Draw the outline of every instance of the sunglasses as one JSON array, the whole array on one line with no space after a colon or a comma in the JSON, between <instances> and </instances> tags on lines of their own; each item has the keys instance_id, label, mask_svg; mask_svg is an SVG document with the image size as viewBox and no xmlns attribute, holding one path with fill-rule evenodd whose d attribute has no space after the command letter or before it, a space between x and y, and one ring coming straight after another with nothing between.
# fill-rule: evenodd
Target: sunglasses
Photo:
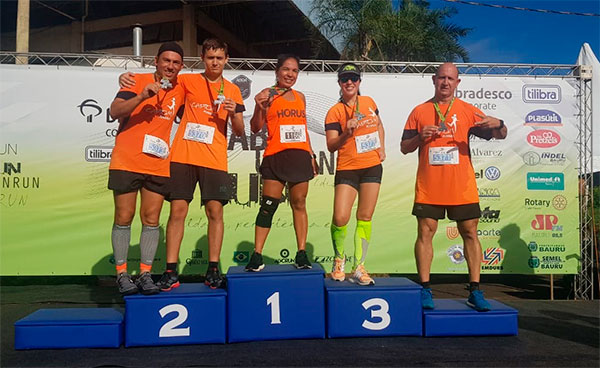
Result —
<instances>
[{"instance_id":1,"label":"sunglasses","mask_svg":"<svg viewBox=\"0 0 600 368\"><path fill-rule=\"evenodd\" d=\"M339 80L341 83L345 83L349 80L355 83L359 81L360 79L360 77L356 75L353 75L349 76L343 76L339 77Z\"/></svg>"}]
</instances>

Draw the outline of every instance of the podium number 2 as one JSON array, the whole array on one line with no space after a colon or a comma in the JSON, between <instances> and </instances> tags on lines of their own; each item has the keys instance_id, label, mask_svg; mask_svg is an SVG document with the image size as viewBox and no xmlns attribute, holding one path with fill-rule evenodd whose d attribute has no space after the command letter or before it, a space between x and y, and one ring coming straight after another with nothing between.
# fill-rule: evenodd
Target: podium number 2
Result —
<instances>
[{"instance_id":1,"label":"podium number 2","mask_svg":"<svg viewBox=\"0 0 600 368\"><path fill-rule=\"evenodd\" d=\"M280 292L274 292L267 300L267 305L271 305L271 324L281 324L280 317L279 293Z\"/></svg>"},{"instance_id":2,"label":"podium number 2","mask_svg":"<svg viewBox=\"0 0 600 368\"><path fill-rule=\"evenodd\" d=\"M363 327L370 330L382 330L388 327L391 322L390 316L388 313L389 309L389 305L386 300L379 298L374 298L366 301L362 303L363 308L367 310L372 307L379 307L379 309L375 309L371 310L371 318L378 318L381 320L377 322L373 322L365 320L363 321L362 326Z\"/></svg>"},{"instance_id":3,"label":"podium number 2","mask_svg":"<svg viewBox=\"0 0 600 368\"><path fill-rule=\"evenodd\" d=\"M177 314L176 318L169 321L164 324L159 331L159 337L171 337L190 336L190 327L182 328L176 328L180 325L185 322L188 316L188 311L184 305L178 304L172 304L166 306L159 310L159 313L162 319L169 313L176 312Z\"/></svg>"}]
</instances>

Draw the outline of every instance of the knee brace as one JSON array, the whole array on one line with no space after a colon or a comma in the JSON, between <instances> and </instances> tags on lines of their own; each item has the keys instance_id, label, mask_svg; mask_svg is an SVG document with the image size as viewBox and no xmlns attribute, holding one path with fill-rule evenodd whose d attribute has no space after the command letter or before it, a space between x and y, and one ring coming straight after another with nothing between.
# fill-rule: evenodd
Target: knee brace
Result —
<instances>
[{"instance_id":1,"label":"knee brace","mask_svg":"<svg viewBox=\"0 0 600 368\"><path fill-rule=\"evenodd\" d=\"M270 228L272 224L272 219L275 212L279 204L279 199L274 198L266 196L263 196L261 202L261 206L259 210L258 214L256 218L256 225L262 227L266 228Z\"/></svg>"}]
</instances>

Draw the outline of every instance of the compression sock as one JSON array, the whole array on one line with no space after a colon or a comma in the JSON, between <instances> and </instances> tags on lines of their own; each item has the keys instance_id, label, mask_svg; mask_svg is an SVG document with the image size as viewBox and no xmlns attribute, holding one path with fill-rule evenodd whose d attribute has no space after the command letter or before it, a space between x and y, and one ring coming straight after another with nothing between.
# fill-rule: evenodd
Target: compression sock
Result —
<instances>
[{"instance_id":1,"label":"compression sock","mask_svg":"<svg viewBox=\"0 0 600 368\"><path fill-rule=\"evenodd\" d=\"M113 224L111 235L111 240L116 268L118 273L125 272L127 269L127 259L130 240L131 234L131 225L124 226Z\"/></svg>"},{"instance_id":2,"label":"compression sock","mask_svg":"<svg viewBox=\"0 0 600 368\"><path fill-rule=\"evenodd\" d=\"M159 226L153 226L143 225L140 238L140 253L141 257L140 264L143 264L151 266L153 262L156 251L158 246L159 236Z\"/></svg>"},{"instance_id":3,"label":"compression sock","mask_svg":"<svg viewBox=\"0 0 600 368\"><path fill-rule=\"evenodd\" d=\"M335 257L340 259L344 259L344 244L347 233L347 225L337 226L332 223L330 229L332 241Z\"/></svg>"},{"instance_id":4,"label":"compression sock","mask_svg":"<svg viewBox=\"0 0 600 368\"><path fill-rule=\"evenodd\" d=\"M367 221L357 220L357 224L355 232L354 241L354 270L360 264L364 264L366 257L369 244L371 236L371 221Z\"/></svg>"}]
</instances>

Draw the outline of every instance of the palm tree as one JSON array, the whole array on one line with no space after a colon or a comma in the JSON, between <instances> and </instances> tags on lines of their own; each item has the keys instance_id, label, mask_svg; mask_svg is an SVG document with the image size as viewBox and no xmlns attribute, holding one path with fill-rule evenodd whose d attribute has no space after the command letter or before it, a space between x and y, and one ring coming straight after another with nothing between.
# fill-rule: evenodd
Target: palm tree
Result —
<instances>
[{"instance_id":1,"label":"palm tree","mask_svg":"<svg viewBox=\"0 0 600 368\"><path fill-rule=\"evenodd\" d=\"M341 59L366 60L429 61L454 61L458 59L468 62L468 52L459 44L458 39L467 35L470 29L447 23L447 19L457 12L454 8L429 9L429 2L422 0L404 0L399 4L398 9L394 9L390 0L314 0L311 12L317 20L317 26L326 36L334 41L340 40L342 46Z\"/></svg>"}]
</instances>

